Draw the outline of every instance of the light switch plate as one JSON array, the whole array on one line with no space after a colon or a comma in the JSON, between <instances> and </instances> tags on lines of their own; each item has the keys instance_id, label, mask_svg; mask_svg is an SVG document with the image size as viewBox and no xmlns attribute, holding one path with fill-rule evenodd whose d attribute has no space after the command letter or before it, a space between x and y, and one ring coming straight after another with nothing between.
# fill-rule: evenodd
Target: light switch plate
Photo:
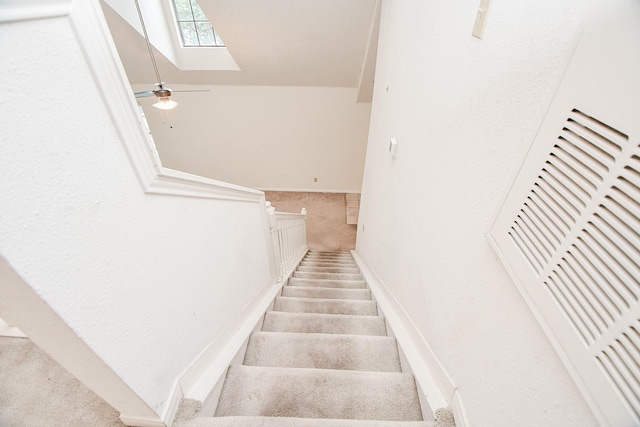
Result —
<instances>
[{"instance_id":1,"label":"light switch plate","mask_svg":"<svg viewBox=\"0 0 640 427\"><path fill-rule=\"evenodd\" d=\"M397 138L396 137L392 137L389 144L389 152L391 156L395 158L397 152L398 142Z\"/></svg>"},{"instance_id":2,"label":"light switch plate","mask_svg":"<svg viewBox=\"0 0 640 427\"><path fill-rule=\"evenodd\" d=\"M480 0L480 4L477 11L474 25L472 33L473 36L481 39L483 35L490 6L492 0Z\"/></svg>"}]
</instances>

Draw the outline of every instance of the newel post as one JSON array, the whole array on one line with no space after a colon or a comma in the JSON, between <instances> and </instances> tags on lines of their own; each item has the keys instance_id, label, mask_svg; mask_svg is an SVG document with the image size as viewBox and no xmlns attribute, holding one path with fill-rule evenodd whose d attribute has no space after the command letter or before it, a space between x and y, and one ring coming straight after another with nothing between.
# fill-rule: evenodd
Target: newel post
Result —
<instances>
[{"instance_id":1,"label":"newel post","mask_svg":"<svg viewBox=\"0 0 640 427\"><path fill-rule=\"evenodd\" d=\"M275 209L269 201L265 201L266 207L266 212L268 216L270 229L273 231L276 227L276 222Z\"/></svg>"},{"instance_id":2,"label":"newel post","mask_svg":"<svg viewBox=\"0 0 640 427\"><path fill-rule=\"evenodd\" d=\"M269 201L265 201L266 211L269 223L269 227L274 255L274 259L276 276L276 280L280 282L283 276L282 259L282 248L280 232L277 228L276 210Z\"/></svg>"}]
</instances>

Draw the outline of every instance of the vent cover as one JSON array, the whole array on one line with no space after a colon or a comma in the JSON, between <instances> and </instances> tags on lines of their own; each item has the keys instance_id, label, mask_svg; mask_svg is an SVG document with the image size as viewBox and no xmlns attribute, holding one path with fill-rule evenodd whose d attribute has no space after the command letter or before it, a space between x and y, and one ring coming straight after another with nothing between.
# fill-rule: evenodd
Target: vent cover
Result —
<instances>
[{"instance_id":1,"label":"vent cover","mask_svg":"<svg viewBox=\"0 0 640 427\"><path fill-rule=\"evenodd\" d=\"M583 348L594 360L633 413L636 421L640 422L640 321L638 317L638 302L640 295L640 148L631 144L627 135L578 109L573 109L569 115L528 194L516 215L507 233L513 244L544 287L582 343Z\"/></svg>"},{"instance_id":2,"label":"vent cover","mask_svg":"<svg viewBox=\"0 0 640 427\"><path fill-rule=\"evenodd\" d=\"M627 135L579 111L574 109L530 193L541 193L539 197L547 210L558 214L547 215L530 195L520 211L509 234L536 272L545 274L544 284L583 341L587 350L593 354L640 421L640 337L635 326L628 327L623 333L607 333L621 329L628 324L627 316L631 308L637 306L640 289L640 162L637 154L626 155L633 151ZM557 252L560 245L580 222L584 223L565 251ZM609 188L604 188L616 162L624 163L621 174L615 178ZM595 206L594 212L587 212L590 206ZM636 324L640 324L640 319L632 319Z\"/></svg>"},{"instance_id":3,"label":"vent cover","mask_svg":"<svg viewBox=\"0 0 640 427\"><path fill-rule=\"evenodd\" d=\"M627 0L610 0L597 3L587 18L583 33L529 153L489 233L491 242L549 337L601 424L613 426L640 425L640 89L637 77L640 73L640 51L629 41L640 39L640 2Z\"/></svg>"},{"instance_id":4,"label":"vent cover","mask_svg":"<svg viewBox=\"0 0 640 427\"><path fill-rule=\"evenodd\" d=\"M574 109L568 119L527 198L511 228L509 234L531 266L539 274L545 270L561 243L576 224L595 194L601 187L623 145L628 143L628 137L594 118Z\"/></svg>"}]
</instances>

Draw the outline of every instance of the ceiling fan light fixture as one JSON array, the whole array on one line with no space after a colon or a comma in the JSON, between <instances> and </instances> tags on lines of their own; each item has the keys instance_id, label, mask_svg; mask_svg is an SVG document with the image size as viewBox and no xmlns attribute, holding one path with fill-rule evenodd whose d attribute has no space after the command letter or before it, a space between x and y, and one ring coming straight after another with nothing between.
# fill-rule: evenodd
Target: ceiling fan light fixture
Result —
<instances>
[{"instance_id":1,"label":"ceiling fan light fixture","mask_svg":"<svg viewBox=\"0 0 640 427\"><path fill-rule=\"evenodd\" d=\"M165 110L169 110L174 108L178 105L177 102L176 102L172 100L168 97L158 97L158 102L152 104L152 106L158 109Z\"/></svg>"}]
</instances>

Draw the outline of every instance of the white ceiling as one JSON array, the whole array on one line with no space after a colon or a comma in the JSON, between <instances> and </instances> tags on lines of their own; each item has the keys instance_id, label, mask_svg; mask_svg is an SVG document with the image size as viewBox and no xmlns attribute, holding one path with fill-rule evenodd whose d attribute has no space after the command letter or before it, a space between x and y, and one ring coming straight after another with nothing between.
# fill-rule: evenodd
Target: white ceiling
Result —
<instances>
[{"instance_id":1,"label":"white ceiling","mask_svg":"<svg viewBox=\"0 0 640 427\"><path fill-rule=\"evenodd\" d=\"M201 6L226 44L241 71L181 71L155 49L155 55L163 81L172 84L301 86L353 87L366 94L372 88L377 42L379 0L198 0ZM131 83L155 84L155 77L143 37L108 6L103 8L116 45Z\"/></svg>"}]
</instances>

